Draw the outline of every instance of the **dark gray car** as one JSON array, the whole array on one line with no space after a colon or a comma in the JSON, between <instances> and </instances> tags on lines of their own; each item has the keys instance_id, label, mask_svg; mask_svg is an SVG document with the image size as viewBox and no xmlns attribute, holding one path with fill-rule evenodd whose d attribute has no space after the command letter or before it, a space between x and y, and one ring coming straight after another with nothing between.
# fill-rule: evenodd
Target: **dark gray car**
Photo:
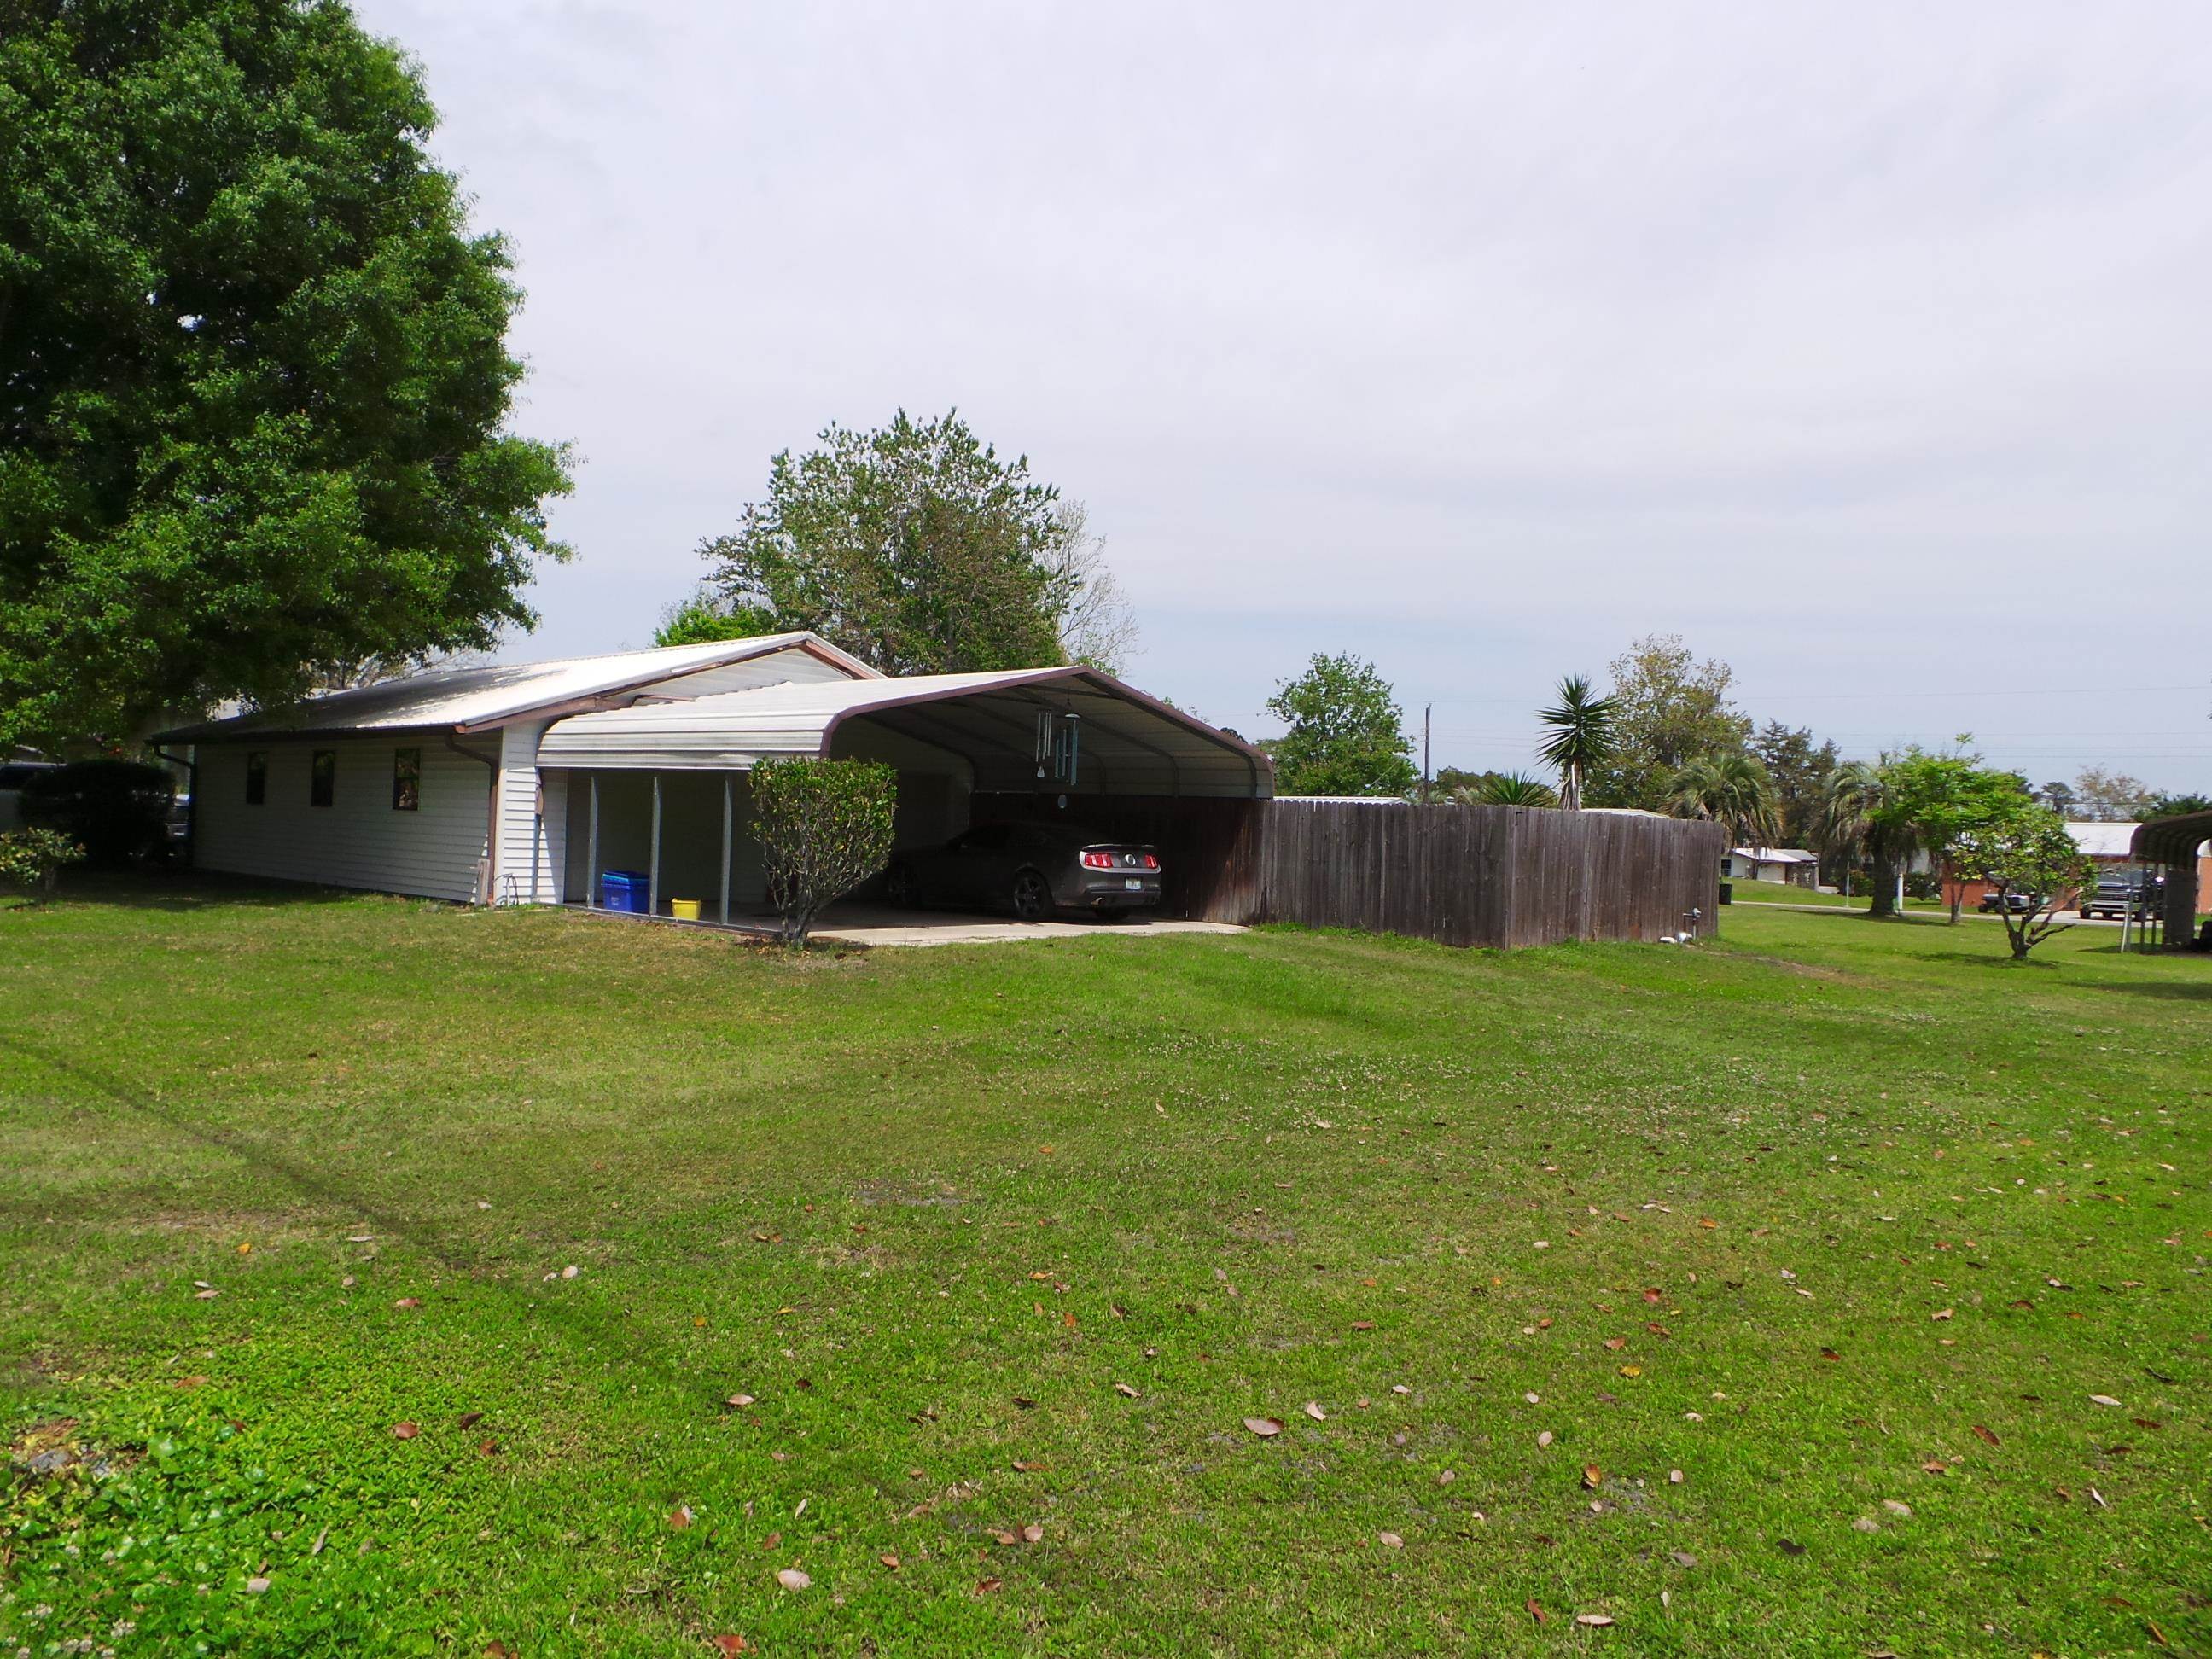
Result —
<instances>
[{"instance_id":1,"label":"dark gray car","mask_svg":"<svg viewBox=\"0 0 2212 1659\"><path fill-rule=\"evenodd\" d=\"M1054 823L995 822L975 825L939 848L904 850L895 855L885 876L885 897L896 906L1011 910L1019 920L1041 921L1056 911L1087 911L1100 916L1156 907L1161 901L1162 866L1155 847L1106 838L1082 826Z\"/></svg>"}]
</instances>

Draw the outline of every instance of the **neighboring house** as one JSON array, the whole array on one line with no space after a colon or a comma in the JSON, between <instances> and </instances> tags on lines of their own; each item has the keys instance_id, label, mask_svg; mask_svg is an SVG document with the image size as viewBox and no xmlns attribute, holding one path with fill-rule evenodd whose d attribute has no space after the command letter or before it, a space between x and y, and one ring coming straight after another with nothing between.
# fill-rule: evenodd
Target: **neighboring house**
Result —
<instances>
[{"instance_id":1,"label":"neighboring house","mask_svg":"<svg viewBox=\"0 0 2212 1659\"><path fill-rule=\"evenodd\" d=\"M794 633L603 656L434 672L161 733L157 743L191 749L194 863L207 870L461 901L596 904L605 872L633 870L648 877L656 912L673 896L754 910L766 897L758 849L750 833L749 769L769 756L858 757L889 762L899 771L897 843L910 846L956 835L976 811L1070 811L1093 823L1138 815L1157 841L1213 802L1261 799L1273 793L1270 763L1257 750L1092 670L1071 667L890 679L814 635Z\"/></svg>"},{"instance_id":2,"label":"neighboring house","mask_svg":"<svg viewBox=\"0 0 2212 1659\"><path fill-rule=\"evenodd\" d=\"M1819 857L1815 853L1801 848L1734 848L1722 860L1722 879L1767 881L1813 888L1818 886Z\"/></svg>"}]
</instances>

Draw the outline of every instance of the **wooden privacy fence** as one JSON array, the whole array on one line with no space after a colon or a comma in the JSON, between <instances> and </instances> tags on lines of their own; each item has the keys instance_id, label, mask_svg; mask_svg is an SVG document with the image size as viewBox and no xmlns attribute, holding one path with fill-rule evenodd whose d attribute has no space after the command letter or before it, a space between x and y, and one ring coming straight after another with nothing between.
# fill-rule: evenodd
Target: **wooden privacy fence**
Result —
<instances>
[{"instance_id":1,"label":"wooden privacy fence","mask_svg":"<svg viewBox=\"0 0 2212 1659\"><path fill-rule=\"evenodd\" d=\"M1165 915L1237 923L1273 921L1398 933L1466 946L1516 947L1576 939L1651 941L1681 930L1694 908L1700 933L1715 931L1719 866L1727 838L1717 824L1674 819L1518 807L1137 796L1084 797L1075 815L1103 834L1158 844L1166 872ZM1043 811L1037 797L977 794L975 817L1030 816Z\"/></svg>"},{"instance_id":2,"label":"wooden privacy fence","mask_svg":"<svg viewBox=\"0 0 2212 1659\"><path fill-rule=\"evenodd\" d=\"M1293 801L1268 801L1262 854L1261 919L1400 933L1468 946L1518 947L1570 940L1653 940L1683 930L1695 908L1701 933L1713 932L1725 832L1711 823L1522 807Z\"/></svg>"}]
</instances>

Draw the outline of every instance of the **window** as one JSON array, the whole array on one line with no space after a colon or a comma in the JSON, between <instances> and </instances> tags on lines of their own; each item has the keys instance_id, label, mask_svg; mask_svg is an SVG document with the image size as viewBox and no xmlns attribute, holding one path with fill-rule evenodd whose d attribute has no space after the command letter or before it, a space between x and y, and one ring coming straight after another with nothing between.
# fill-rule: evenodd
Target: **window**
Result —
<instances>
[{"instance_id":1,"label":"window","mask_svg":"<svg viewBox=\"0 0 2212 1659\"><path fill-rule=\"evenodd\" d=\"M393 811L413 811L419 809L421 751L419 748L409 747L394 750L392 804Z\"/></svg>"},{"instance_id":2,"label":"window","mask_svg":"<svg viewBox=\"0 0 2212 1659\"><path fill-rule=\"evenodd\" d=\"M311 806L328 807L333 805L336 763L336 751L331 750L313 750L311 763Z\"/></svg>"},{"instance_id":3,"label":"window","mask_svg":"<svg viewBox=\"0 0 2212 1659\"><path fill-rule=\"evenodd\" d=\"M252 805L265 805L268 757L266 751L249 751L246 757L245 790L246 804Z\"/></svg>"}]
</instances>

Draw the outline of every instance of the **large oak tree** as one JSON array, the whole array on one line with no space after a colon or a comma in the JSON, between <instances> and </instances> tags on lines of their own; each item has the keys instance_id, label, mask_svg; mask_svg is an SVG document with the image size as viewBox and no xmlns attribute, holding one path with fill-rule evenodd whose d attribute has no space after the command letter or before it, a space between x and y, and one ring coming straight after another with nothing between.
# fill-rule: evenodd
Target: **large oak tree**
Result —
<instances>
[{"instance_id":1,"label":"large oak tree","mask_svg":"<svg viewBox=\"0 0 2212 1659\"><path fill-rule=\"evenodd\" d=\"M425 155L435 115L411 64L331 0L0 0L0 743L123 737L161 713L234 697L277 704L350 661L487 647L502 626L534 620L520 596L537 557L551 553L543 504L568 488L564 453L507 430L520 366L504 340L520 296L500 238L471 233L457 182Z\"/></svg>"}]
</instances>

